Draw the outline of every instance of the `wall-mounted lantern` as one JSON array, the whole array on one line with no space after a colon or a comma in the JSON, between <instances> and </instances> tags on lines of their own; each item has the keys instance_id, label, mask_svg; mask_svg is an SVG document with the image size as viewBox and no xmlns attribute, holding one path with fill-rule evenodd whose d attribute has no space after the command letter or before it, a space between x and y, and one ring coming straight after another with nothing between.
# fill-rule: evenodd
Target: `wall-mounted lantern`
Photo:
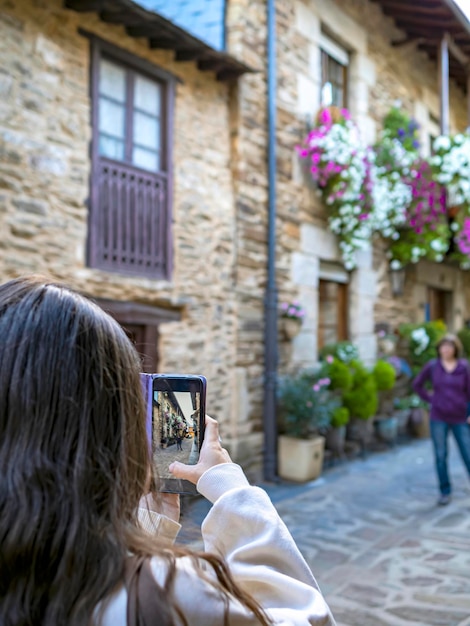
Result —
<instances>
[{"instance_id":1,"label":"wall-mounted lantern","mask_svg":"<svg viewBox=\"0 0 470 626\"><path fill-rule=\"evenodd\" d=\"M406 276L404 267L399 269L390 269L390 280L392 293L394 297L401 296L403 295L405 286L405 276Z\"/></svg>"}]
</instances>

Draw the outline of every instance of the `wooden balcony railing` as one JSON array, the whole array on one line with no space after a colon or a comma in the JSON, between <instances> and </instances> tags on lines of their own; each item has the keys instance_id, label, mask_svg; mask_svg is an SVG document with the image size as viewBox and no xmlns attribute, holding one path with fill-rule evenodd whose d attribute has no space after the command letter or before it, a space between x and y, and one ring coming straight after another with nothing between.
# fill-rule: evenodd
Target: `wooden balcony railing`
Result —
<instances>
[{"instance_id":1,"label":"wooden balcony railing","mask_svg":"<svg viewBox=\"0 0 470 626\"><path fill-rule=\"evenodd\" d=\"M147 276L153 278L169 278L170 246L169 201L167 180L165 174L156 174L143 171L128 165L99 157L99 171L94 178L90 221L89 260L92 267L128 274Z\"/></svg>"}]
</instances>

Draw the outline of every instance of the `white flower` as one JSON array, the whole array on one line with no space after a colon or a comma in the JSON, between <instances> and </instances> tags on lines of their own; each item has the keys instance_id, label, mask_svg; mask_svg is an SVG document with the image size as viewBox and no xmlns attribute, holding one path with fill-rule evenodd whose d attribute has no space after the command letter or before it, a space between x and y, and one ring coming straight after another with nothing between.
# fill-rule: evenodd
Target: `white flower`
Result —
<instances>
[{"instance_id":1,"label":"white flower","mask_svg":"<svg viewBox=\"0 0 470 626\"><path fill-rule=\"evenodd\" d=\"M396 259L395 258L392 262L391 260L390 266L392 270L397 270L401 269L402 265L400 261Z\"/></svg>"},{"instance_id":2,"label":"white flower","mask_svg":"<svg viewBox=\"0 0 470 626\"><path fill-rule=\"evenodd\" d=\"M436 138L434 142L433 147L434 151L444 150L448 150L449 149L451 145L451 141L449 137L444 135Z\"/></svg>"},{"instance_id":3,"label":"white flower","mask_svg":"<svg viewBox=\"0 0 470 626\"><path fill-rule=\"evenodd\" d=\"M412 340L417 344L418 344L414 351L416 355L420 355L428 347L430 339L425 329L423 328L419 328L412 331L411 336Z\"/></svg>"}]
</instances>

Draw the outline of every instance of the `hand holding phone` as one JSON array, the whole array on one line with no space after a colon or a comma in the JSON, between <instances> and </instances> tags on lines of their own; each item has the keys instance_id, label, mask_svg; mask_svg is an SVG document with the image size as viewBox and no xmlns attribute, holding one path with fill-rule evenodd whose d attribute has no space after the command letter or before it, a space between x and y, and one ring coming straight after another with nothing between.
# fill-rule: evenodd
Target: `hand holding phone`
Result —
<instances>
[{"instance_id":1,"label":"hand holding phone","mask_svg":"<svg viewBox=\"0 0 470 626\"><path fill-rule=\"evenodd\" d=\"M199 454L204 436L205 420L206 379L202 376L196 376L173 374L142 374L141 377L147 404L147 434L153 461L155 465L162 492L195 494L196 490L193 484L171 474L168 467L175 461L190 465L196 465L199 459Z\"/></svg>"},{"instance_id":2,"label":"hand holding phone","mask_svg":"<svg viewBox=\"0 0 470 626\"><path fill-rule=\"evenodd\" d=\"M205 424L205 433L204 442L201 448L199 460L196 465L186 465L178 461L173 462L170 468L171 473L176 477L190 482L196 485L199 479L205 471L216 465L232 462L228 452L222 447L219 435L218 422L210 417L206 415Z\"/></svg>"}]
</instances>

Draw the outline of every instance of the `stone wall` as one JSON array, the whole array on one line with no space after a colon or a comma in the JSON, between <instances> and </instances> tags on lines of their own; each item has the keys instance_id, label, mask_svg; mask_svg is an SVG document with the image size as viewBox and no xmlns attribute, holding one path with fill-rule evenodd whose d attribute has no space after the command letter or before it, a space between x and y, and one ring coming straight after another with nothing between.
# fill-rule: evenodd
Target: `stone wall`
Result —
<instances>
[{"instance_id":1,"label":"stone wall","mask_svg":"<svg viewBox=\"0 0 470 626\"><path fill-rule=\"evenodd\" d=\"M64 9L62 0L0 0L0 226L2 234L0 245L0 277L2 281L25 273L38 272L68 283L90 296L156 305L182 311L182 321L160 325L160 370L202 373L208 377L208 412L221 420L223 429L236 420L237 410L233 400L237 379L233 366L236 361L237 309L234 266L236 237L234 192L231 165L232 147L230 137L230 94L228 85L216 81L213 74L199 71L194 63L175 63L171 51L150 51L147 41L131 39L122 27L106 25L93 13L80 14ZM87 268L85 259L90 163L89 41L78 33L79 27L175 74L179 79L176 95L174 146L174 273L170 282L129 277ZM256 311L258 325L262 312ZM255 357L260 360L259 347Z\"/></svg>"},{"instance_id":2,"label":"stone wall","mask_svg":"<svg viewBox=\"0 0 470 626\"><path fill-rule=\"evenodd\" d=\"M318 282L321 277L321 261L341 263L335 238L328 232L325 209L301 168L293 148L304 135L308 124L313 120L320 103L320 70L319 53L322 28L349 52L349 106L365 140L373 144L385 113L399 100L407 111L421 121L424 150L428 150L429 136L436 133L434 118L439 115L439 97L437 87L437 66L414 46L394 47L391 42L403 39L405 35L395 27L393 21L383 14L378 4L367 0L286 0L278 5L278 69L279 73L278 116L278 280L281 301L298 297L307 310L307 317L300 333L291 343L281 345L281 369L315 365L317 360ZM359 345L362 357L369 362L375 358L376 349L375 326L376 322L387 322L394 326L402 321L419 321L424 319L426 295L426 278L431 272L418 274L416 268L408 269L406 291L403 297L394 298L391 293L385 249L379 240L371 251L359 254L357 270L351 273L349 284L350 301L349 314L350 338ZM462 130L466 125L466 103L462 93L451 84L451 118L453 130ZM456 325L463 305L456 296L454 316ZM451 280L452 284L464 286L463 273L453 270L462 277Z\"/></svg>"},{"instance_id":3,"label":"stone wall","mask_svg":"<svg viewBox=\"0 0 470 626\"><path fill-rule=\"evenodd\" d=\"M264 301L266 280L268 179L267 174L267 126L266 3L262 0L230 0L228 4L227 19L228 47L230 51L254 69L254 73L243 76L234 88L231 114L232 157L236 206L236 240L235 289L238 305L237 340L235 367L236 389L234 400L236 409L231 425L231 435L236 444L235 453L245 466L261 458L263 439L261 430L264 364Z\"/></svg>"},{"instance_id":4,"label":"stone wall","mask_svg":"<svg viewBox=\"0 0 470 626\"><path fill-rule=\"evenodd\" d=\"M221 420L223 436L237 459L254 470L261 460L264 347L264 302L266 281L268 204L266 0L228 0L227 31L229 51L256 70L230 85L218 83L212 74L199 71L194 62L176 63L171 52L150 50L146 41L129 38L123 28L102 23L94 13L79 14L63 9L61 0L0 0L0 229L0 280L35 270L67 282L89 295L181 310L182 321L160 325L160 369L201 372L209 379L208 411ZM325 209L301 167L294 148L302 139L320 104L319 45L322 24L350 53L350 106L365 138L372 143L385 113L397 99L424 123L423 138L432 132L438 106L436 67L416 49L392 47L391 42L403 36L371 0L283 0L277 3L278 69L277 116L277 284L281 301L298 297L309 312L301 333L293 342L280 341L280 371L314 364L317 360L318 284L325 263L340 264L337 242L327 229ZM81 28L177 75L174 147L174 275L169 282L122 276L85 267L90 161L89 42L77 29ZM418 321L424 317L423 300L433 269L409 268L404 297L392 298L383 246L379 242L359 257L358 269L350 277L350 333L366 360L372 361L376 353L374 322ZM470 294L459 271L445 271L444 284L463 292L456 299L454 315L457 324L470 304ZM465 101L452 86L452 127L461 129L465 124Z\"/></svg>"}]
</instances>

